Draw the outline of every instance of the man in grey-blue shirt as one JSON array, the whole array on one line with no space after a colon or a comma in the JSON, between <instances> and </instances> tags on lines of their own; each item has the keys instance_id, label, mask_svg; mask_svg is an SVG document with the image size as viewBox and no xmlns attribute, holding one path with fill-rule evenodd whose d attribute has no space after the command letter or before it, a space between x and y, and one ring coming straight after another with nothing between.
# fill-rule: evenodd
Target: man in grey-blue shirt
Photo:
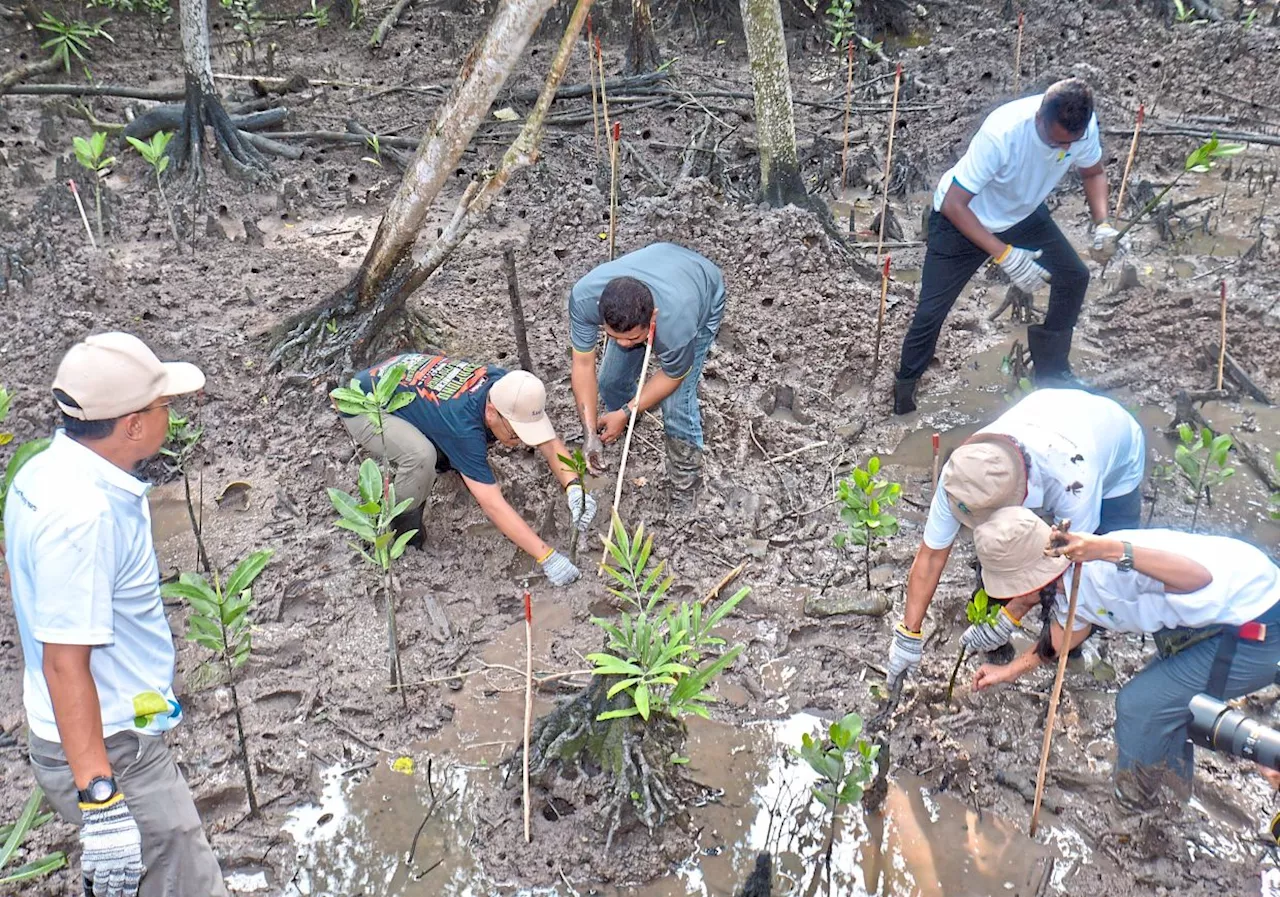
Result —
<instances>
[{"instance_id":1,"label":"man in grey-blue shirt","mask_svg":"<svg viewBox=\"0 0 1280 897\"><path fill-rule=\"evenodd\" d=\"M568 299L573 349L572 386L585 434L584 449L592 473L601 473L603 445L615 442L624 432L634 402L638 413L661 405L673 507L692 508L701 466L703 438L696 388L706 356L717 335L724 309L726 291L720 270L704 256L673 243L656 243L597 267L576 283ZM653 355L657 363L638 398L636 392L651 324L654 329ZM597 376L596 350L602 328L609 341ZM605 414L597 416L598 404L603 401Z\"/></svg>"}]
</instances>

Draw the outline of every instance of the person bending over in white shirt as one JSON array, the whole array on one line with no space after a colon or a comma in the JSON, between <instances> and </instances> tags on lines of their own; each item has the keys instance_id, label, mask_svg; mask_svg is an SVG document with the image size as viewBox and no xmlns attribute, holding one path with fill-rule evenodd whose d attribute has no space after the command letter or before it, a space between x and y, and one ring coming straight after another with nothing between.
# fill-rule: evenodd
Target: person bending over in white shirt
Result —
<instances>
[{"instance_id":1,"label":"person bending over in white shirt","mask_svg":"<svg viewBox=\"0 0 1280 897\"><path fill-rule=\"evenodd\" d=\"M1115 531L1106 536L1058 533L1025 508L1005 508L975 530L974 539L986 591L997 599L1038 594L1048 619L1039 643L1008 665L983 664L974 674L973 685L978 690L1013 681L1081 642L1095 625L1115 631L1154 634L1159 655L1121 689L1116 698L1117 796L1126 803L1150 806L1166 785L1180 800L1189 797L1193 773L1193 748L1188 739L1189 701L1202 692L1225 701L1271 686L1280 660L1280 570L1256 547L1235 539L1160 529ZM1073 561L1082 561L1076 616L1069 638L1065 630Z\"/></svg>"},{"instance_id":2,"label":"person bending over in white shirt","mask_svg":"<svg viewBox=\"0 0 1280 897\"><path fill-rule=\"evenodd\" d=\"M1094 226L1093 255L1099 261L1114 255L1118 233L1107 221L1108 189L1092 92L1083 80L1072 78L1054 84L1044 93L1001 105L986 118L961 160L942 176L934 196L917 308L903 342L894 390L894 414L914 412L916 385L931 361L942 325L961 290L988 258L1001 267L1016 286L1029 293L1049 283L1049 309L1043 324L1028 327L1028 338L1037 383L1078 386L1067 362L1073 334L1091 273L1049 215L1044 201L1071 168L1079 170Z\"/></svg>"}]
</instances>

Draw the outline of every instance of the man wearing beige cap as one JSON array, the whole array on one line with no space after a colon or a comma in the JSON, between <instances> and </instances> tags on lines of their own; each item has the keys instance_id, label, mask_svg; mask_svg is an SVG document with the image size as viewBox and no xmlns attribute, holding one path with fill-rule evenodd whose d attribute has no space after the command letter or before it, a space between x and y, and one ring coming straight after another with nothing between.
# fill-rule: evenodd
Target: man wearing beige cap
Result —
<instances>
[{"instance_id":1,"label":"man wearing beige cap","mask_svg":"<svg viewBox=\"0 0 1280 897\"><path fill-rule=\"evenodd\" d=\"M508 372L500 368L443 356L408 353L392 357L355 376L363 390L369 392L382 371L403 364L405 372L395 391L412 395L414 399L385 418L381 435L366 417L340 414L345 427L358 444L373 456L385 453L393 467L396 497L414 502L395 522L396 532L419 531L412 543L421 547L423 507L439 472L456 470L483 511L501 533L538 562L553 585L567 585L581 575L574 563L542 540L505 499L487 460L488 443L495 440L512 449L522 444L537 448L566 494L573 526L585 533L596 513L596 501L558 457L569 453L545 413L545 387L535 375L521 370Z\"/></svg>"},{"instance_id":2,"label":"man wearing beige cap","mask_svg":"<svg viewBox=\"0 0 1280 897\"><path fill-rule=\"evenodd\" d=\"M891 682L918 666L922 651L922 625L961 526L973 527L1000 507L1021 506L1042 511L1058 520L1070 519L1081 533L1138 527L1141 508L1140 484L1144 473L1145 442L1140 424L1115 401L1080 390L1043 388L1030 394L955 450L943 469L928 514L923 536L908 577L904 617L895 630L887 667ZM969 626L962 639L969 651L992 651L1006 643L1023 608L1009 609L993 624Z\"/></svg>"},{"instance_id":3,"label":"man wearing beige cap","mask_svg":"<svg viewBox=\"0 0 1280 897\"><path fill-rule=\"evenodd\" d=\"M175 648L162 605L145 484L133 474L139 464L157 453L165 441L171 398L202 389L206 378L194 364L161 362L139 339L123 332L92 335L70 349L59 366L52 390L64 422L47 449L28 462L15 477L4 510L12 596L24 655L24 702L30 731L29 751L35 777L58 814L80 828L81 866L86 892L98 897L221 897L227 893L189 790L161 735L182 719L173 688Z\"/></svg>"},{"instance_id":4,"label":"man wearing beige cap","mask_svg":"<svg viewBox=\"0 0 1280 897\"><path fill-rule=\"evenodd\" d=\"M1153 634L1159 656L1120 689L1116 699L1117 795L1128 804L1150 805L1167 785L1179 799L1189 797L1193 773L1193 751L1188 730L1197 694L1227 701L1271 686L1280 660L1280 570L1256 546L1231 538L1159 529L1114 531L1106 536L1056 532L1026 508L999 509L974 531L974 546L982 565L982 581L989 595L1001 599L1025 598L1043 605L1045 622L1039 643L1008 665L985 664L973 676L977 690L1012 681L1056 657L1057 652L1079 644L1095 626L1114 631ZM1065 631L1074 560L1082 563L1075 618L1069 639Z\"/></svg>"}]
</instances>

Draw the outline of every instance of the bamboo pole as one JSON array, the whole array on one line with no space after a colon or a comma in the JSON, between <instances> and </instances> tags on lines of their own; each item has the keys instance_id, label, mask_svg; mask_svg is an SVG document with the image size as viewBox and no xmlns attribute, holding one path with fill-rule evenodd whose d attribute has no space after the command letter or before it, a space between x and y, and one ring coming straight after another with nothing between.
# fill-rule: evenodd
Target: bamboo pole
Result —
<instances>
[{"instance_id":1,"label":"bamboo pole","mask_svg":"<svg viewBox=\"0 0 1280 897\"><path fill-rule=\"evenodd\" d=\"M656 309L651 319L644 357L635 395L629 406L630 412L617 479L613 504L613 515L620 517L619 511L629 454L640 398L645 384L656 333ZM602 572L605 561L608 555L609 537L606 537L598 572Z\"/></svg>"},{"instance_id":2,"label":"bamboo pole","mask_svg":"<svg viewBox=\"0 0 1280 897\"><path fill-rule=\"evenodd\" d=\"M886 226L888 199L888 192L897 113L902 73L902 66L900 62L896 69L884 173L882 189L882 201L877 246L877 255L881 254L883 245ZM882 297L881 315L883 318L883 299ZM878 358L878 342L877 344L877 360Z\"/></svg>"},{"instance_id":3,"label":"bamboo pole","mask_svg":"<svg viewBox=\"0 0 1280 897\"><path fill-rule=\"evenodd\" d=\"M1082 570L1082 562L1078 561L1074 563L1062 648L1059 652L1056 676L1050 700L1038 772L1029 832L1032 838L1037 832L1039 812L1041 808L1054 727L1058 706L1062 691L1069 652L1067 647L1070 637L1073 632Z\"/></svg>"},{"instance_id":4,"label":"bamboo pole","mask_svg":"<svg viewBox=\"0 0 1280 897\"><path fill-rule=\"evenodd\" d=\"M1119 218L1123 209L1123 203L1133 163L1135 159L1145 114L1145 104L1140 103L1135 126L1127 159L1119 189L1115 209L1115 218Z\"/></svg>"},{"instance_id":5,"label":"bamboo pole","mask_svg":"<svg viewBox=\"0 0 1280 897\"><path fill-rule=\"evenodd\" d=\"M75 183L73 179L68 179L68 186L74 198L92 247L96 251L96 243L83 205L81 200Z\"/></svg>"},{"instance_id":6,"label":"bamboo pole","mask_svg":"<svg viewBox=\"0 0 1280 897\"><path fill-rule=\"evenodd\" d=\"M523 736L523 800L524 832L526 844L531 842L530 772L530 748L533 702L532 647L532 623L531 592L526 588L523 595L526 627L526 681L525 710Z\"/></svg>"},{"instance_id":7,"label":"bamboo pole","mask_svg":"<svg viewBox=\"0 0 1280 897\"><path fill-rule=\"evenodd\" d=\"M598 99L595 74L596 64L594 54L595 41L591 17L588 15L586 23L589 61L589 72L588 81L590 88L595 158L598 164L600 147L599 116L597 107Z\"/></svg>"},{"instance_id":8,"label":"bamboo pole","mask_svg":"<svg viewBox=\"0 0 1280 897\"><path fill-rule=\"evenodd\" d=\"M1012 92L1016 98L1020 87L1020 60L1022 48L1024 28L1024 14L1021 10L1018 15L1017 28L1017 35L1015 47L1014 64L1014 76Z\"/></svg>"},{"instance_id":9,"label":"bamboo pole","mask_svg":"<svg viewBox=\"0 0 1280 897\"><path fill-rule=\"evenodd\" d=\"M1226 353L1227 313L1227 288L1225 278L1220 283L1221 309L1220 342L1220 347L1217 372L1216 389L1223 390L1224 369Z\"/></svg>"},{"instance_id":10,"label":"bamboo pole","mask_svg":"<svg viewBox=\"0 0 1280 897\"><path fill-rule=\"evenodd\" d=\"M874 378L878 370L881 351L882 332L886 313L887 297L887 292L890 279L889 275L891 259L891 255L885 254L882 276L882 283L875 339L873 363L870 377Z\"/></svg>"},{"instance_id":11,"label":"bamboo pole","mask_svg":"<svg viewBox=\"0 0 1280 897\"><path fill-rule=\"evenodd\" d=\"M844 113L844 126L841 175L840 182L840 198L843 199L846 187L847 166L853 87L854 63L854 46L853 41L849 39L847 47L848 66L846 90L846 101Z\"/></svg>"},{"instance_id":12,"label":"bamboo pole","mask_svg":"<svg viewBox=\"0 0 1280 897\"><path fill-rule=\"evenodd\" d=\"M614 122L609 137L611 179L610 184L610 212L608 238L608 247L609 259L613 260L616 255L616 230L617 208L618 175L621 122Z\"/></svg>"}]
</instances>

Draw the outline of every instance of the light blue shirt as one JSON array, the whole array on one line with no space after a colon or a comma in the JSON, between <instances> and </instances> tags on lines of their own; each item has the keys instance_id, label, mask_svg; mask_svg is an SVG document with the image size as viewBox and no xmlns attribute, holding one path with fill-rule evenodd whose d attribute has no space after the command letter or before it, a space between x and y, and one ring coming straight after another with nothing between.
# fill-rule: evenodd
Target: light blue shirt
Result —
<instances>
[{"instance_id":1,"label":"light blue shirt","mask_svg":"<svg viewBox=\"0 0 1280 897\"><path fill-rule=\"evenodd\" d=\"M31 459L14 478L5 508L6 553L16 617L24 655L24 702L31 733L48 741L61 743L42 666L45 643L93 646L89 665L100 699L104 737L127 729L155 735L176 725L182 715L172 690L175 655L172 633L163 611L147 495L149 486L59 431L48 449Z\"/></svg>"}]
</instances>

